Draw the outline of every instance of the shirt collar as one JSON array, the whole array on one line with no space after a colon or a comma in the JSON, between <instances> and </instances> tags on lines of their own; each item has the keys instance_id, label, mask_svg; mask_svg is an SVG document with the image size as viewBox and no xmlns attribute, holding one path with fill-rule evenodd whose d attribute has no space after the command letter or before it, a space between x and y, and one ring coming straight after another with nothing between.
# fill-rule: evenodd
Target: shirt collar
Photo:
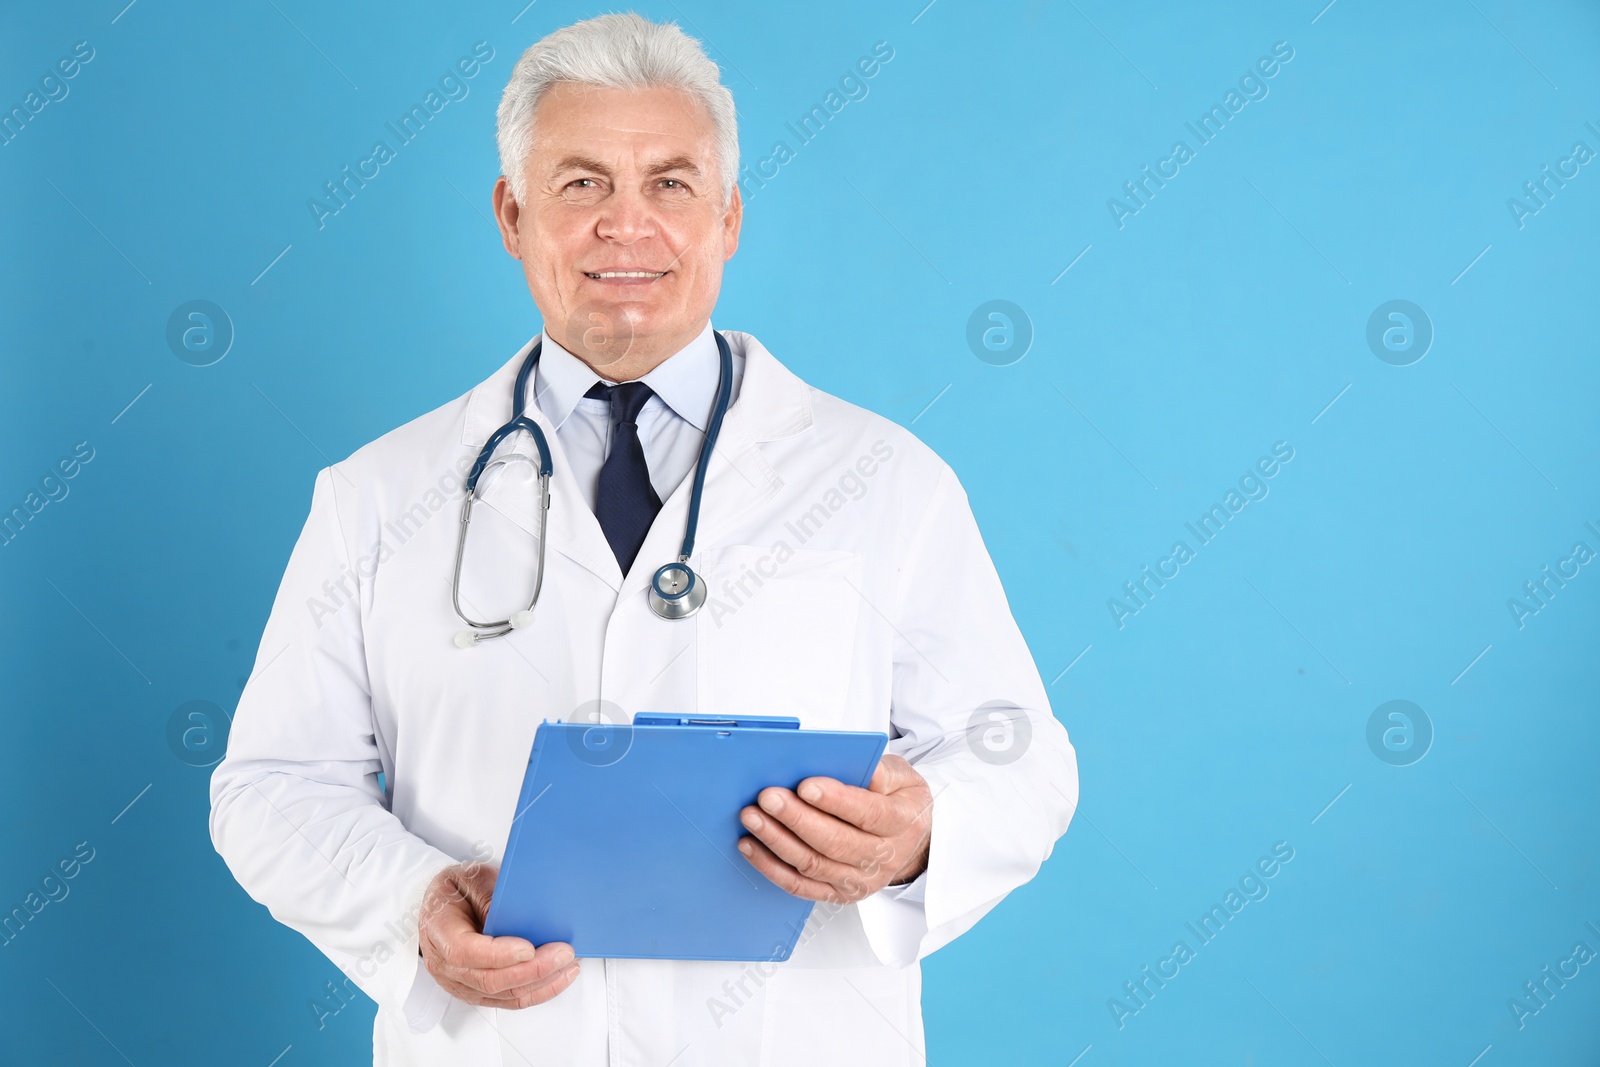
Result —
<instances>
[{"instance_id":1,"label":"shirt collar","mask_svg":"<svg viewBox=\"0 0 1600 1067\"><path fill-rule=\"evenodd\" d=\"M821 396L782 364L753 335L733 330L722 331L730 346L734 365L733 398L724 429L730 440L745 438L753 442L777 441L794 437L814 425L813 394ZM542 338L538 334L518 348L512 357L458 401L465 409L461 416L461 445L476 454L490 435L511 417L513 383L530 350ZM554 425L536 401L536 418L544 418L548 430L554 433ZM455 415L457 405L451 405L435 413ZM728 445L719 441L718 449L727 450Z\"/></svg>"},{"instance_id":2,"label":"shirt collar","mask_svg":"<svg viewBox=\"0 0 1600 1067\"><path fill-rule=\"evenodd\" d=\"M704 434L717 388L720 358L710 321L695 339L641 378L664 403ZM534 384L536 404L558 430L595 382L608 381L546 334L541 337L542 348Z\"/></svg>"}]
</instances>

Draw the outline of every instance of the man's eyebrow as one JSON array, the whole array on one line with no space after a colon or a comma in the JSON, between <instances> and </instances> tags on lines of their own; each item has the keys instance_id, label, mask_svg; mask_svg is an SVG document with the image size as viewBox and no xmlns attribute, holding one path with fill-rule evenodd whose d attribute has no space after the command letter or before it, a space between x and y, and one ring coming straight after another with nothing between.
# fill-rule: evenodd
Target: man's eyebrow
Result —
<instances>
[{"instance_id":1,"label":"man's eyebrow","mask_svg":"<svg viewBox=\"0 0 1600 1067\"><path fill-rule=\"evenodd\" d=\"M553 170L557 173L573 170L586 170L609 175L610 169L604 164L591 158L575 155L570 155L561 159Z\"/></svg>"},{"instance_id":2,"label":"man's eyebrow","mask_svg":"<svg viewBox=\"0 0 1600 1067\"><path fill-rule=\"evenodd\" d=\"M681 171L697 177L701 177L702 171L695 162L687 156L679 155L662 160L652 164L646 169L646 174L652 176L658 175L674 171Z\"/></svg>"},{"instance_id":3,"label":"man's eyebrow","mask_svg":"<svg viewBox=\"0 0 1600 1067\"><path fill-rule=\"evenodd\" d=\"M646 169L645 174L652 177L676 171L680 171L698 178L703 176L701 169L689 156L679 155L660 160L651 164ZM589 171L610 176L611 170L606 164L588 157L577 155L564 156L556 165L552 173L563 173L569 171Z\"/></svg>"}]
</instances>

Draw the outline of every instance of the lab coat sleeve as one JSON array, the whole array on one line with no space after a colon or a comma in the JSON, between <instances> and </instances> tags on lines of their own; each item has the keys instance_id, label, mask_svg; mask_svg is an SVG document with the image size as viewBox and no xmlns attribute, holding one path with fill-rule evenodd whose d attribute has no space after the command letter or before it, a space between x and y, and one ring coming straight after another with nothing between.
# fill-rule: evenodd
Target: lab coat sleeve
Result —
<instances>
[{"instance_id":1,"label":"lab coat sleeve","mask_svg":"<svg viewBox=\"0 0 1600 1067\"><path fill-rule=\"evenodd\" d=\"M1053 717L1040 676L1012 614L964 493L953 472L943 465L924 515L904 551L894 605L886 614L895 630L891 718L896 733L888 749L907 758L928 783L933 797L930 850L926 871L908 885L887 888L859 903L860 916L874 953L883 964L903 967L943 946L971 927L1007 894L1033 877L1071 821L1078 800L1077 758L1063 726Z\"/></svg>"},{"instance_id":2,"label":"lab coat sleeve","mask_svg":"<svg viewBox=\"0 0 1600 1067\"><path fill-rule=\"evenodd\" d=\"M341 476L331 467L318 475L309 517L293 551L263 634L255 669L239 700L224 759L212 775L210 827L213 843L242 887L280 922L303 934L383 1009L405 1014L414 1029L427 1029L439 1020L438 989L420 963L417 927L423 893L434 874L458 860L411 833L389 810L376 781L381 765L365 662L359 593L337 502Z\"/></svg>"}]
</instances>

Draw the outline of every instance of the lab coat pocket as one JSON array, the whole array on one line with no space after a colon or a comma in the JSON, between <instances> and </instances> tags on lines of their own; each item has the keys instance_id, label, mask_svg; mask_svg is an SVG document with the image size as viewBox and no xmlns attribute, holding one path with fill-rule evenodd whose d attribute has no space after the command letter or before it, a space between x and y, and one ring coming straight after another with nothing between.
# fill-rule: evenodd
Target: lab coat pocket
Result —
<instances>
[{"instance_id":1,"label":"lab coat pocket","mask_svg":"<svg viewBox=\"0 0 1600 1067\"><path fill-rule=\"evenodd\" d=\"M767 547L735 545L708 552L700 567L708 586L708 600L697 616L702 713L717 715L795 715L806 728L837 727L843 720L854 655L863 562L860 554L846 551L793 550L781 544Z\"/></svg>"}]
</instances>

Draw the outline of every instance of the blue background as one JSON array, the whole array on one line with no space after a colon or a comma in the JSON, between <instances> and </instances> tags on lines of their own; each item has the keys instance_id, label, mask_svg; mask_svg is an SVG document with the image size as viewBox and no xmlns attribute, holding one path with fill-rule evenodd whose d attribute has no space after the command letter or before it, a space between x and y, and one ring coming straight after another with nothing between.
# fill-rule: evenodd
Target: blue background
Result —
<instances>
[{"instance_id":1,"label":"blue background","mask_svg":"<svg viewBox=\"0 0 1600 1067\"><path fill-rule=\"evenodd\" d=\"M1600 164L1589 163L1520 227L1507 202L1581 140L1600 151L1600 11L1581 2L1001 3L739 5L681 0L637 7L706 39L738 101L745 162L753 164L879 40L895 52L856 100L753 194L715 322L751 332L815 385L910 425L961 474L1055 706L1081 753L1082 811L1040 876L925 966L931 1063L1592 1064L1600 1053L1600 966L1587 965L1519 1028L1507 1001L1583 942L1600 951L1596 772L1600 564L1589 563L1520 627L1506 603L1580 541L1600 551L1595 293ZM521 276L490 223L494 104L518 53L549 30L606 8L574 3L350 4L111 2L8 6L0 39L0 104L10 109L81 39L96 55L0 153L1 509L16 507L80 440L95 456L0 552L5 726L0 910L16 907L81 840L95 856L0 954L8 1054L28 1063L351 1064L369 1056L371 1004L363 999L316 1024L333 966L244 895L209 845L207 774L169 740L168 722L184 703L235 704L318 468L472 387L540 326ZM307 204L481 39L495 58L322 229ZM1269 888L1119 1028L1108 1001L1157 960L1278 841L1295 849ZM219 304L237 334L225 359L197 368L168 347L168 317L194 298ZM1435 332L1424 359L1395 367L1367 345L1368 317L1393 298L1419 304ZM1294 456L1209 545L1184 530L1280 440ZM1281 40L1294 55L1209 145L1185 130ZM1015 302L1032 326L1029 351L974 354L967 320L993 299ZM1368 717L1395 698L1415 702L1432 725L1431 747L1394 753L1368 744ZM1196 555L1120 628L1107 601L1182 538ZM1182 138L1196 156L1119 226L1106 202Z\"/></svg>"}]
</instances>

